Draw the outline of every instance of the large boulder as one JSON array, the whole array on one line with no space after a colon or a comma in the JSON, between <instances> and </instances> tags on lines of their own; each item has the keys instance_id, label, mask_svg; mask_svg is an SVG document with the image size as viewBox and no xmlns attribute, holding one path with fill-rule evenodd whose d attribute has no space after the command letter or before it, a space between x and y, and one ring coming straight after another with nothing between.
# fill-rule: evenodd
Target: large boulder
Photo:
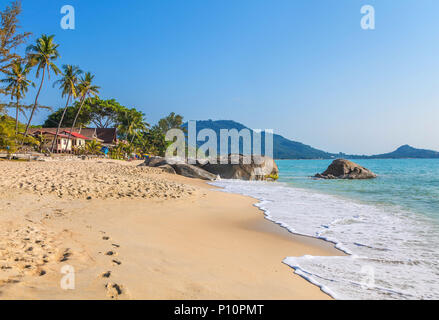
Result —
<instances>
[{"instance_id":1,"label":"large boulder","mask_svg":"<svg viewBox=\"0 0 439 320\"><path fill-rule=\"evenodd\" d=\"M184 164L178 163L179 164L175 164L171 165L177 174L187 177L192 178L200 179L204 180L213 181L217 179L217 176L203 169L193 165L188 164Z\"/></svg>"},{"instance_id":2,"label":"large boulder","mask_svg":"<svg viewBox=\"0 0 439 320\"><path fill-rule=\"evenodd\" d=\"M146 159L144 163L138 166L158 167L165 166L163 165L183 164L185 163L185 160L177 158L168 158L156 156L152 157L150 157Z\"/></svg>"},{"instance_id":3,"label":"large boulder","mask_svg":"<svg viewBox=\"0 0 439 320\"><path fill-rule=\"evenodd\" d=\"M326 179L372 179L377 177L377 175L371 171L351 161L342 159L337 159L332 163L324 173L315 175L315 178Z\"/></svg>"},{"instance_id":4,"label":"large boulder","mask_svg":"<svg viewBox=\"0 0 439 320\"><path fill-rule=\"evenodd\" d=\"M163 170L161 171L171 174L176 174L176 172L174 168L170 165L168 164L167 164L157 167Z\"/></svg>"},{"instance_id":5,"label":"large boulder","mask_svg":"<svg viewBox=\"0 0 439 320\"><path fill-rule=\"evenodd\" d=\"M207 160L198 164L203 169L223 179L236 179L254 181L277 180L279 172L278 168L275 162L272 158L263 156L248 156L233 154L226 156L218 156L215 163L211 160Z\"/></svg>"}]
</instances>

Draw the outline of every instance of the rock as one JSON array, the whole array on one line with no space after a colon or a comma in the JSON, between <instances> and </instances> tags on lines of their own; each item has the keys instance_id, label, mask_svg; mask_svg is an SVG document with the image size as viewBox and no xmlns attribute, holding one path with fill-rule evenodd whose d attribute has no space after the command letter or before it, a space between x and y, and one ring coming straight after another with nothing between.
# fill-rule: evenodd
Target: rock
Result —
<instances>
[{"instance_id":1,"label":"rock","mask_svg":"<svg viewBox=\"0 0 439 320\"><path fill-rule=\"evenodd\" d=\"M199 179L212 181L216 180L217 176L203 169L193 165L187 164L173 164L172 166L176 173L183 176L191 178L195 178Z\"/></svg>"},{"instance_id":2,"label":"rock","mask_svg":"<svg viewBox=\"0 0 439 320\"><path fill-rule=\"evenodd\" d=\"M156 167L167 164L166 159L162 157L150 157L146 159L144 163L139 165L140 166Z\"/></svg>"},{"instance_id":3,"label":"rock","mask_svg":"<svg viewBox=\"0 0 439 320\"><path fill-rule=\"evenodd\" d=\"M176 158L168 158L156 156L146 159L144 163L138 166L158 167L166 165L180 164L184 164L185 160L184 159Z\"/></svg>"},{"instance_id":4,"label":"rock","mask_svg":"<svg viewBox=\"0 0 439 320\"><path fill-rule=\"evenodd\" d=\"M218 156L216 164L211 161L207 161L207 163L199 163L198 165L203 169L223 179L237 179L253 181L258 181L277 180L279 172L278 168L275 162L272 158L264 156L247 156L235 154L225 156ZM221 164L221 160L223 160L227 164Z\"/></svg>"},{"instance_id":5,"label":"rock","mask_svg":"<svg viewBox=\"0 0 439 320\"><path fill-rule=\"evenodd\" d=\"M315 175L315 178L328 179L372 179L378 176L371 171L351 161L342 159L337 159L332 163L324 173Z\"/></svg>"},{"instance_id":6,"label":"rock","mask_svg":"<svg viewBox=\"0 0 439 320\"><path fill-rule=\"evenodd\" d=\"M176 172L174 168L170 165L168 164L166 164L159 167L159 168L163 170L165 172L171 174L176 174Z\"/></svg>"}]
</instances>

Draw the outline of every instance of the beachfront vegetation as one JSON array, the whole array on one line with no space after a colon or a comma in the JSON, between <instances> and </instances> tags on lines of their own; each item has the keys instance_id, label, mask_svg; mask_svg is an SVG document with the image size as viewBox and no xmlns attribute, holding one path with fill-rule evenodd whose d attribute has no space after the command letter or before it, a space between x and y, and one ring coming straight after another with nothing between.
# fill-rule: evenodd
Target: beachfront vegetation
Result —
<instances>
[{"instance_id":1,"label":"beachfront vegetation","mask_svg":"<svg viewBox=\"0 0 439 320\"><path fill-rule=\"evenodd\" d=\"M0 116L0 151L8 154L15 153L19 146L19 140L22 137L15 133L15 119L12 118L6 115L2 115L4 116ZM28 137L24 138L24 142L29 146L36 149L40 146L39 141L33 137ZM24 129L24 126L19 122L19 129Z\"/></svg>"},{"instance_id":2,"label":"beachfront vegetation","mask_svg":"<svg viewBox=\"0 0 439 320\"><path fill-rule=\"evenodd\" d=\"M19 26L19 22L18 17L21 12L21 6L20 2L16 1L4 9L0 14L0 73L7 73L15 62L22 59L17 53L18 48L25 43L25 42L31 34L30 32L26 32L22 33L18 32ZM0 87L0 94L4 93L4 89Z\"/></svg>"},{"instance_id":3,"label":"beachfront vegetation","mask_svg":"<svg viewBox=\"0 0 439 320\"><path fill-rule=\"evenodd\" d=\"M76 88L79 80L79 76L83 73L81 69L77 66L67 65L63 65L63 76L59 80L55 81L54 86L59 85L59 89L61 90L62 99L67 95L66 107L62 110L60 120L59 118L56 134L52 144L51 151L54 152L55 143L59 134L60 129L62 124L71 98L76 99L77 97L77 92Z\"/></svg>"},{"instance_id":4,"label":"beachfront vegetation","mask_svg":"<svg viewBox=\"0 0 439 320\"><path fill-rule=\"evenodd\" d=\"M29 87L34 87L35 85L32 81L27 78L29 71L29 66L25 65L19 60L15 60L10 69L11 70L6 70L5 74L6 78L0 80L0 82L6 84L5 93L10 95L11 100L15 100L16 118L15 130L15 134L18 134L19 118L19 112L24 113L23 106L20 105L20 101L25 95L28 91Z\"/></svg>"},{"instance_id":5,"label":"beachfront vegetation","mask_svg":"<svg viewBox=\"0 0 439 320\"><path fill-rule=\"evenodd\" d=\"M33 149L39 151L44 142L41 137L28 137L29 129L32 125L33 118L38 109L49 108L39 105L39 100L42 89L49 81L53 81L53 87L59 88L61 98L66 99L65 106L51 113L41 127L57 128L55 136L59 134L61 128L70 127L70 133L77 127L93 126L97 128L117 128L119 143L108 151L108 155L115 159L124 159L135 154L141 156L145 154L158 155L163 155L170 143L165 140L166 132L170 129L183 127L183 116L173 113L169 114L152 127L145 121L145 114L135 108L123 106L115 99L104 100L99 97L100 87L93 82L95 77L91 72L83 73L79 66L67 64L62 66L61 70L56 64L60 56L61 47L57 42L54 35L40 35L33 44L27 46L26 51L21 48L31 36L30 32L19 33L19 16L21 12L21 6L19 1L14 1L0 13L0 100L0 130L0 150L6 150L14 152L20 149L26 150ZM89 141L83 149L74 151L80 154L102 154L102 146L96 141ZM29 95L29 89L35 86L29 76L33 74L40 81L31 106L20 104ZM7 115L9 109L13 109L15 113L15 120ZM19 122L20 112L26 119L26 125ZM49 151L54 152L54 143ZM8 99L12 100L9 102L1 102ZM53 75L61 75L54 79Z\"/></svg>"},{"instance_id":6,"label":"beachfront vegetation","mask_svg":"<svg viewBox=\"0 0 439 320\"><path fill-rule=\"evenodd\" d=\"M54 35L49 36L43 35L37 39L36 43L28 46L26 50L27 54L26 58L28 66L28 68L36 67L36 78L40 78L39 77L41 73L41 80L39 88L35 98L35 101L24 133L24 137L26 137L38 104L38 99L42 89L46 75L50 78L50 74L51 70L54 74L58 75L60 71L54 62L60 56L58 50L59 45L54 42Z\"/></svg>"}]
</instances>

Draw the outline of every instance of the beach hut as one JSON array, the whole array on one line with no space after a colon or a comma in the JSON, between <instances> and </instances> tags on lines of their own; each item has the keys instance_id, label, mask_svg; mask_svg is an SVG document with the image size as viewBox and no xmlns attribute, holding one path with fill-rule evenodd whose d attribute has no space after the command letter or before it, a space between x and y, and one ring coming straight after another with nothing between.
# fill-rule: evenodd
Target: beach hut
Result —
<instances>
[{"instance_id":1,"label":"beach hut","mask_svg":"<svg viewBox=\"0 0 439 320\"><path fill-rule=\"evenodd\" d=\"M66 131L66 130L62 132L62 134L67 136L71 136L72 143L72 147L77 149L81 148L85 148L86 142L86 141L90 141L94 139L85 136L81 134L74 132Z\"/></svg>"},{"instance_id":2,"label":"beach hut","mask_svg":"<svg viewBox=\"0 0 439 320\"><path fill-rule=\"evenodd\" d=\"M63 134L58 134L57 140L55 144L53 142L55 138L56 134L54 132L42 130L38 130L33 133L34 137L41 139L41 143L40 148L43 150L51 150L53 144L55 153L69 152L68 153L72 151L72 142L69 140L67 135Z\"/></svg>"}]
</instances>

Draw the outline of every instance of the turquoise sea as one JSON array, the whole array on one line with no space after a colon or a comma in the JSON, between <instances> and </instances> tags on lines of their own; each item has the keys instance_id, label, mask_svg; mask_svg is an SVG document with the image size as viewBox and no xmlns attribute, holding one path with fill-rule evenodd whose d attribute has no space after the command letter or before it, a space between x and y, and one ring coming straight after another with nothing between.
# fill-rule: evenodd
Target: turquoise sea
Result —
<instances>
[{"instance_id":1,"label":"turquoise sea","mask_svg":"<svg viewBox=\"0 0 439 320\"><path fill-rule=\"evenodd\" d=\"M317 257L313 256L295 257L285 257L283 262L291 267L293 271L319 287L325 292L337 299L439 299L439 160L405 160L354 160L379 175L375 180L317 180L310 177L326 170L332 160L285 160L277 162L280 170L280 178L278 183L233 181L229 180L216 182L224 191L248 195L261 200L257 206L265 212L266 218L297 234L310 236L332 242L347 255L336 257Z\"/></svg>"},{"instance_id":2,"label":"turquoise sea","mask_svg":"<svg viewBox=\"0 0 439 320\"><path fill-rule=\"evenodd\" d=\"M322 172L329 166L332 160L283 160L277 161L280 171L280 181L296 187L309 189L354 199L382 206L397 206L421 214L430 216L439 220L439 159L376 159L372 160L352 160L378 174L378 179L357 181L349 180L314 180L309 177Z\"/></svg>"}]
</instances>

